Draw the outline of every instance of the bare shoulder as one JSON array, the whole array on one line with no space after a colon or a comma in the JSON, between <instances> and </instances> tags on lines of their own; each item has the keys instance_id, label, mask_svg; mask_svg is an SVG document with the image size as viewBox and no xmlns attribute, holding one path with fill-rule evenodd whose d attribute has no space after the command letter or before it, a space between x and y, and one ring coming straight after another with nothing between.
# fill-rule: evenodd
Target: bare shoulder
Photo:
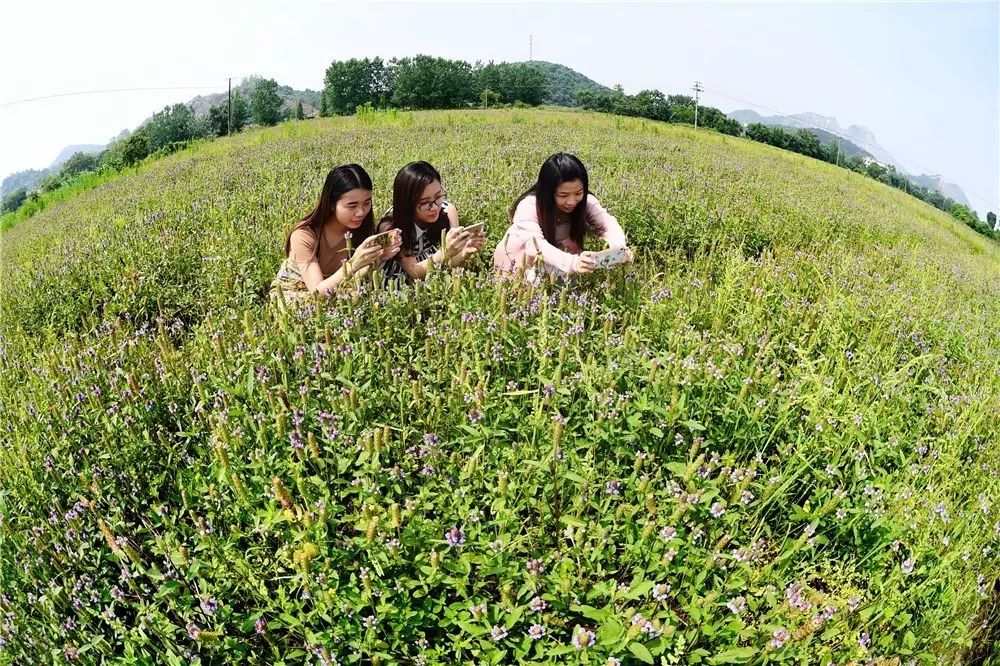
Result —
<instances>
[{"instance_id":1,"label":"bare shoulder","mask_svg":"<svg viewBox=\"0 0 1000 666\"><path fill-rule=\"evenodd\" d=\"M307 226L302 226L292 231L290 235L290 241L293 246L298 246L303 248L314 249L317 243L317 237L311 228Z\"/></svg>"}]
</instances>

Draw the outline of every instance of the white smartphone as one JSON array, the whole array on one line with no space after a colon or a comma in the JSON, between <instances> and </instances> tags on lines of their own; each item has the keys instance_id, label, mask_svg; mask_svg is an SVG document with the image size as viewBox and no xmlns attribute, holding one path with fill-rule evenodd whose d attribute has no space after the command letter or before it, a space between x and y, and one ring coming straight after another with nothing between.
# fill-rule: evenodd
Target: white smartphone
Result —
<instances>
[{"instance_id":1,"label":"white smartphone","mask_svg":"<svg viewBox=\"0 0 1000 666\"><path fill-rule=\"evenodd\" d=\"M620 247L601 251L595 253L596 267L606 269L625 262L628 257L628 250L624 247Z\"/></svg>"},{"instance_id":2,"label":"white smartphone","mask_svg":"<svg viewBox=\"0 0 1000 666\"><path fill-rule=\"evenodd\" d=\"M474 235L479 234L484 232L484 224L485 223L481 222L476 224L465 227L464 226L464 230Z\"/></svg>"}]
</instances>

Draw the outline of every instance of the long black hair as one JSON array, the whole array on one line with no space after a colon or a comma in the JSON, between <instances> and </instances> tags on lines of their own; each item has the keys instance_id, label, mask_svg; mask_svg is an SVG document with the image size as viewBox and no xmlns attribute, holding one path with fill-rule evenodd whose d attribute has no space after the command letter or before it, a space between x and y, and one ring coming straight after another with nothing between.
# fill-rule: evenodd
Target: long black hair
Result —
<instances>
[{"instance_id":1,"label":"long black hair","mask_svg":"<svg viewBox=\"0 0 1000 666\"><path fill-rule=\"evenodd\" d=\"M392 213L393 227L401 231L403 253L409 255L416 253L416 220L415 211L424 189L430 184L441 179L439 172L427 161L416 161L408 164L399 170L394 180ZM425 228L425 234L429 234L428 238L436 241L450 226L448 218L443 209L439 209L439 215L436 221Z\"/></svg>"},{"instance_id":2,"label":"long black hair","mask_svg":"<svg viewBox=\"0 0 1000 666\"><path fill-rule=\"evenodd\" d=\"M294 231L307 227L316 235L317 239L321 237L323 226L335 216L336 204L343 195L354 189L373 190L373 184L369 175L361 165L351 163L335 167L328 173L316 207L304 218L295 224L287 235L285 245L285 256L289 255L291 247L291 236ZM358 246L374 232L374 215L371 209L357 230L352 230L352 243L354 247Z\"/></svg>"},{"instance_id":3,"label":"long black hair","mask_svg":"<svg viewBox=\"0 0 1000 666\"><path fill-rule=\"evenodd\" d=\"M518 205L528 195L535 195L538 220L545 240L554 244L556 240L556 231L557 209L555 199L555 191L560 184L580 179L585 193L584 197L569 215L570 223L570 237L579 247L583 247L584 237L590 226L587 216L587 197L590 193L588 172L582 161L572 154L562 152L551 155L542 165L536 183L516 200L510 210L511 220Z\"/></svg>"}]
</instances>

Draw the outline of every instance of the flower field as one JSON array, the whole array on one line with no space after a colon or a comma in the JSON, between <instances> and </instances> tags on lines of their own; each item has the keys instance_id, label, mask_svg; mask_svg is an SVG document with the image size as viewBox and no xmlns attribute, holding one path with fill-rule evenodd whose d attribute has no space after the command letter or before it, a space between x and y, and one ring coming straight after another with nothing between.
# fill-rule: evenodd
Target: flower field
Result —
<instances>
[{"instance_id":1,"label":"flower field","mask_svg":"<svg viewBox=\"0 0 1000 666\"><path fill-rule=\"evenodd\" d=\"M522 110L384 114L293 122L204 144L159 160L51 207L2 234L0 326L0 664L827 664L962 664L1000 658L1000 246L901 192L834 166L715 132L593 114ZM398 292L368 284L292 313L267 304L266 289L280 262L285 230L311 208L332 165L358 161L374 177L376 216L390 205L392 177L410 159L427 159L439 169L465 223L485 221L492 245L504 234L509 205L555 150L574 152L589 166L592 189L624 227L639 257L633 265L538 289L492 279L487 256Z\"/></svg>"}]
</instances>

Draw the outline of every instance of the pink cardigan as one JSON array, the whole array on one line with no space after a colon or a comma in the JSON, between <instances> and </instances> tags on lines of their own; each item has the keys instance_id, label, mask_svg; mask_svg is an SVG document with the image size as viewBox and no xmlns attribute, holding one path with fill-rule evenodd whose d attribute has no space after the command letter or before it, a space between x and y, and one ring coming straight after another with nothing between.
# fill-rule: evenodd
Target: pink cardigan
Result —
<instances>
[{"instance_id":1,"label":"pink cardigan","mask_svg":"<svg viewBox=\"0 0 1000 666\"><path fill-rule=\"evenodd\" d=\"M546 266L570 273L576 255L581 251L571 239L560 243L562 248L545 241L538 219L535 195L528 195L516 207L511 225L498 245L494 254L494 269L506 271L515 271L523 265L530 266L534 264L536 255L541 254ZM592 194L587 194L586 209L589 227L601 230L600 235L611 248L627 246L627 240L624 231L614 216L606 211Z\"/></svg>"}]
</instances>

